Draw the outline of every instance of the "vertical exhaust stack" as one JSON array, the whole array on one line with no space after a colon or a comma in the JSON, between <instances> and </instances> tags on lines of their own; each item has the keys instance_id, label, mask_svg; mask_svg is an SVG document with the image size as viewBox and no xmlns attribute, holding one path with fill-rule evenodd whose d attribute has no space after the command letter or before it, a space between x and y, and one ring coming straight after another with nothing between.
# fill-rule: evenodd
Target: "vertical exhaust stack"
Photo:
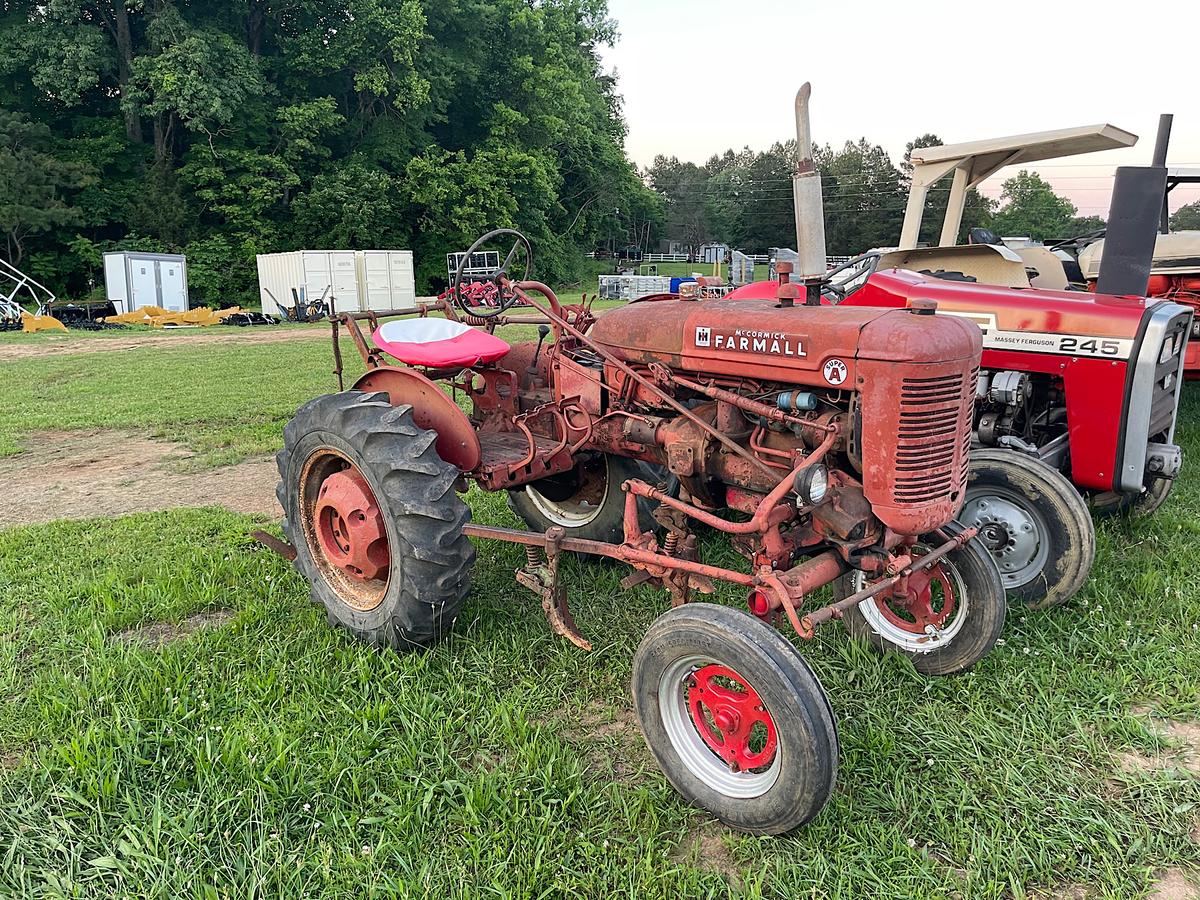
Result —
<instances>
[{"instance_id":1,"label":"vertical exhaust stack","mask_svg":"<svg viewBox=\"0 0 1200 900\"><path fill-rule=\"evenodd\" d=\"M806 290L806 303L811 305L820 304L820 287L826 272L826 249L821 178L812 155L812 140L808 107L811 85L806 81L797 94L795 100L795 112L797 143L796 164L793 176L793 188L798 260L796 274Z\"/></svg>"},{"instance_id":2,"label":"vertical exhaust stack","mask_svg":"<svg viewBox=\"0 0 1200 900\"><path fill-rule=\"evenodd\" d=\"M1162 115L1160 120L1153 160L1150 166L1123 166L1116 169L1096 290L1103 294L1144 296L1147 291L1157 239L1165 217L1167 173L1166 162L1172 119L1172 115Z\"/></svg>"}]
</instances>

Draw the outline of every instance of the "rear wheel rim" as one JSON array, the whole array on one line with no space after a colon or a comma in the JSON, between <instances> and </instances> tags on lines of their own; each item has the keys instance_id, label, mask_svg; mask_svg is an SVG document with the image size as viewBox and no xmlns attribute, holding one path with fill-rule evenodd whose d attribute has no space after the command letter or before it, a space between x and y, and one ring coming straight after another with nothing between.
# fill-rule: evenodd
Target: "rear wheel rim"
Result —
<instances>
[{"instance_id":1,"label":"rear wheel rim","mask_svg":"<svg viewBox=\"0 0 1200 900\"><path fill-rule=\"evenodd\" d=\"M946 557L929 569L916 572L909 576L909 591L905 598L894 598L889 591L859 603L858 610L870 628L885 641L908 653L928 653L950 643L962 629L968 617L970 597L960 572ZM854 593L867 586L865 574L857 571L852 580ZM910 552L915 560L929 552L929 548L915 544Z\"/></svg>"},{"instance_id":2,"label":"rear wheel rim","mask_svg":"<svg viewBox=\"0 0 1200 900\"><path fill-rule=\"evenodd\" d=\"M525 486L526 494L539 513L553 524L568 528L578 528L593 522L601 513L608 486L608 468L606 459L602 459L597 463L582 466L580 472L580 486L571 496L560 500L551 499L533 483Z\"/></svg>"},{"instance_id":3,"label":"rear wheel rim","mask_svg":"<svg viewBox=\"0 0 1200 900\"><path fill-rule=\"evenodd\" d=\"M782 753L774 720L758 692L734 669L703 656L691 655L676 660L664 669L658 687L659 711L667 738L688 771L712 790L734 799L751 799L767 793L779 779Z\"/></svg>"},{"instance_id":4,"label":"rear wheel rim","mask_svg":"<svg viewBox=\"0 0 1200 900\"><path fill-rule=\"evenodd\" d=\"M1018 492L994 485L986 485L968 491L959 521L964 525L978 527L980 541L995 560L1006 589L1018 588L1035 580L1045 568L1049 557L1049 527L1043 514Z\"/></svg>"},{"instance_id":5,"label":"rear wheel rim","mask_svg":"<svg viewBox=\"0 0 1200 900\"><path fill-rule=\"evenodd\" d=\"M310 454L301 470L299 481L299 518L306 549L324 580L347 606L362 612L374 610L382 603L390 578L390 550L385 519L370 485L362 471L342 452L330 447L321 447Z\"/></svg>"}]
</instances>

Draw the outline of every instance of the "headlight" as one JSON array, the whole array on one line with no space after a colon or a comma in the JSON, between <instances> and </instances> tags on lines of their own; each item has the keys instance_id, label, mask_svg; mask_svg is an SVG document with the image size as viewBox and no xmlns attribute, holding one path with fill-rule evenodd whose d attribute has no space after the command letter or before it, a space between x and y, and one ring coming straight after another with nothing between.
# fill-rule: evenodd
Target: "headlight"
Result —
<instances>
[{"instance_id":1,"label":"headlight","mask_svg":"<svg viewBox=\"0 0 1200 900\"><path fill-rule=\"evenodd\" d=\"M796 493L803 505L812 506L820 504L825 498L828 491L829 481L829 475L827 467L819 462L804 469L797 474L794 487Z\"/></svg>"}]
</instances>

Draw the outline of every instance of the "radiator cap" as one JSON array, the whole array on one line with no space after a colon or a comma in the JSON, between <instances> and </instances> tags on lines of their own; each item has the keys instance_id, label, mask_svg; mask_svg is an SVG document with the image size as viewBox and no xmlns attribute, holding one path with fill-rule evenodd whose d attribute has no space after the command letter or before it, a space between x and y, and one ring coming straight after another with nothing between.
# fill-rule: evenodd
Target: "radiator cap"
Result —
<instances>
[{"instance_id":1,"label":"radiator cap","mask_svg":"<svg viewBox=\"0 0 1200 900\"><path fill-rule=\"evenodd\" d=\"M908 308L911 313L918 315L933 315L937 308L937 304L936 300L924 298L917 298L909 301Z\"/></svg>"}]
</instances>

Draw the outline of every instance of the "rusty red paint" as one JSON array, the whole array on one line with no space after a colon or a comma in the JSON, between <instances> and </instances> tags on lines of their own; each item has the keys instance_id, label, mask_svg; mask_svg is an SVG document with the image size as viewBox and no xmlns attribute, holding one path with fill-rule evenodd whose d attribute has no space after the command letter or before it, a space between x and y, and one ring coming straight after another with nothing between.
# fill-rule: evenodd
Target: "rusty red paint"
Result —
<instances>
[{"instance_id":1,"label":"rusty red paint","mask_svg":"<svg viewBox=\"0 0 1200 900\"><path fill-rule=\"evenodd\" d=\"M385 526L381 511L369 486L359 470L352 467L328 476L321 485L313 512L313 518L319 547L331 565L360 582L386 579L390 560Z\"/></svg>"}]
</instances>

